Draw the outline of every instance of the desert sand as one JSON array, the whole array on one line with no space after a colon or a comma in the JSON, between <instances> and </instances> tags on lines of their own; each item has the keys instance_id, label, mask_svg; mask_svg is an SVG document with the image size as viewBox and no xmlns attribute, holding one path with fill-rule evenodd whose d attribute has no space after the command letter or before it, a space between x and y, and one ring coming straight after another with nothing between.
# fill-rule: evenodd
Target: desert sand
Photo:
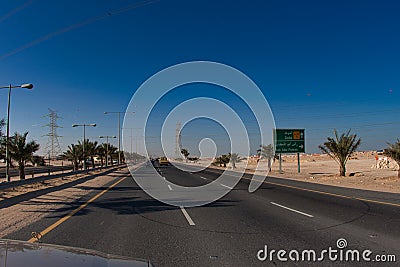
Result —
<instances>
[{"instance_id":1,"label":"desert sand","mask_svg":"<svg viewBox=\"0 0 400 267\"><path fill-rule=\"evenodd\" d=\"M273 164L269 176L315 183L344 187L395 193L400 193L400 181L397 177L398 164L393 160L388 158L389 163L387 168L380 169L375 167L376 163L375 157L385 158L373 151L367 152L358 152L354 154L348 162L346 176L341 178L339 175L339 165L331 158L325 154L301 154L300 159L300 173L298 173L297 162L297 155L282 155L282 173L279 173L279 160L275 160ZM246 168L246 172L253 173L256 167L256 163L249 163ZM236 163L236 170L241 171L245 168L246 160ZM195 165L205 165L209 164L211 159L204 159L198 161ZM223 169L222 167L211 166L211 167ZM227 168L233 169L228 163ZM266 162L262 164L266 167Z\"/></svg>"}]
</instances>

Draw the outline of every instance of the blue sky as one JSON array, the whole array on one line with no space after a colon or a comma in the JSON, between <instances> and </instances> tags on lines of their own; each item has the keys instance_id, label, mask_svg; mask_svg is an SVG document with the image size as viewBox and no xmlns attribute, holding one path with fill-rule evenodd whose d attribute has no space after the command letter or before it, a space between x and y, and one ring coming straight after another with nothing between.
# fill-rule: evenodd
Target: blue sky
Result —
<instances>
[{"instance_id":1,"label":"blue sky","mask_svg":"<svg viewBox=\"0 0 400 267\"><path fill-rule=\"evenodd\" d=\"M82 137L81 129L71 128L72 123L97 123L98 127L88 130L88 136L93 138L102 135L116 135L117 121L114 115L105 116L102 112L125 110L132 96L141 83L163 68L186 61L205 60L220 62L235 67L247 75L259 86L272 108L278 128L306 128L307 152L318 152L317 146L336 128L342 132L350 128L364 140L361 149L380 149L400 136L399 118L400 74L400 4L396 1L165 1L158 1L139 7L113 12L139 2L126 0L114 1L24 1L0 1L0 85L31 83L35 85L34 90L14 89L12 97L11 131L30 131L30 137L45 145L46 119L47 107L56 110L63 119L59 120L62 148ZM1 89L0 94L0 117L6 117L7 90ZM204 126L204 136L208 132Z\"/></svg>"}]
</instances>

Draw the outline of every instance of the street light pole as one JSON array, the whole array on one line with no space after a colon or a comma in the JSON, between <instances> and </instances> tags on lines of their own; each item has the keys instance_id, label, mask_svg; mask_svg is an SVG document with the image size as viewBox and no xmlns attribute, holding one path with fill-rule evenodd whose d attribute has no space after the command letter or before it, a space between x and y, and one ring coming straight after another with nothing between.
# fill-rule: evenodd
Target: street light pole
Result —
<instances>
[{"instance_id":1,"label":"street light pole","mask_svg":"<svg viewBox=\"0 0 400 267\"><path fill-rule=\"evenodd\" d=\"M86 164L85 149L85 144L86 136L85 132L86 126L84 123L83 128L83 169L85 170L87 169Z\"/></svg>"},{"instance_id":2,"label":"street light pole","mask_svg":"<svg viewBox=\"0 0 400 267\"><path fill-rule=\"evenodd\" d=\"M11 94L12 88L19 88L32 89L34 85L30 84L26 84L18 85L12 86L14 85L9 84L9 86L0 86L0 89L7 88L8 88L8 98L7 117L6 137L6 156L5 154L6 160L6 181L9 182L10 182L9 170L10 166L9 151L9 141L10 121L10 110L11 98Z\"/></svg>"},{"instance_id":3,"label":"street light pole","mask_svg":"<svg viewBox=\"0 0 400 267\"><path fill-rule=\"evenodd\" d=\"M10 113L11 95L11 90L12 88L10 83L9 87L8 96L8 103L7 114L7 118L6 137L6 156L5 154L6 160L6 181L9 182L10 182L9 169L10 169L9 150L9 144L10 118Z\"/></svg>"},{"instance_id":4,"label":"street light pole","mask_svg":"<svg viewBox=\"0 0 400 267\"><path fill-rule=\"evenodd\" d=\"M140 154L138 150L138 146L139 134L137 134L135 139L136 147L136 153L139 154ZM143 128L133 128L133 130L140 130Z\"/></svg>"},{"instance_id":5,"label":"street light pole","mask_svg":"<svg viewBox=\"0 0 400 267\"><path fill-rule=\"evenodd\" d=\"M83 127L83 142L82 146L83 158L83 168L84 170L88 169L86 167L85 148L86 131L86 126L96 127L96 124L73 124L72 127L76 127L81 126Z\"/></svg>"},{"instance_id":6,"label":"street light pole","mask_svg":"<svg viewBox=\"0 0 400 267\"><path fill-rule=\"evenodd\" d=\"M121 162L121 130L120 115L123 114L130 113L134 114L136 112L120 112L122 111L114 112L106 112L108 111L104 112L105 115L110 114L118 114L118 164L122 163Z\"/></svg>"},{"instance_id":7,"label":"street light pole","mask_svg":"<svg viewBox=\"0 0 400 267\"><path fill-rule=\"evenodd\" d=\"M121 112L118 112L118 164L121 164L121 133L120 118Z\"/></svg>"},{"instance_id":8,"label":"street light pole","mask_svg":"<svg viewBox=\"0 0 400 267\"><path fill-rule=\"evenodd\" d=\"M130 148L131 146L130 151L132 155L133 153L133 144L134 130L140 130L143 128L138 128L128 127L126 128L122 128L122 130L126 129L127 130L131 130L130 141ZM135 138L136 146L136 153L139 154L138 151L138 137Z\"/></svg>"}]
</instances>

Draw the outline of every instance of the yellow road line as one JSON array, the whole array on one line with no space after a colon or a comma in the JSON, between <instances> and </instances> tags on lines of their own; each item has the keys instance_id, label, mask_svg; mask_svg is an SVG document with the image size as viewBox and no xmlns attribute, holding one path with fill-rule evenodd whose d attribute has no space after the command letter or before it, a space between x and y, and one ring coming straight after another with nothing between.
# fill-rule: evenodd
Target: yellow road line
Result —
<instances>
[{"instance_id":1,"label":"yellow road line","mask_svg":"<svg viewBox=\"0 0 400 267\"><path fill-rule=\"evenodd\" d=\"M263 182L265 183L278 186L306 191L316 193L333 196L343 198L356 200L374 203L392 206L399 207L400 207L400 204L388 202L386 202L374 200L363 198L349 196L338 194L321 191L293 186L277 183L265 181ZM243 179L250 180L252 180L248 178L242 177ZM211 172L218 174L220 173L213 171L212 171ZM237 177L232 175L227 174L225 174L233 177ZM248 174L250 173L246 173L244 174Z\"/></svg>"},{"instance_id":2,"label":"yellow road line","mask_svg":"<svg viewBox=\"0 0 400 267\"><path fill-rule=\"evenodd\" d=\"M51 225L41 232L38 235L42 237L54 229L61 224L69 219L75 214L86 207L87 205L91 203L111 189L120 183L126 178L129 176L127 176L120 179L116 182L111 185L106 189L99 193L83 204L71 212L67 215L60 219L56 222ZM32 237L32 238L27 241L32 243L36 241L37 241L37 239Z\"/></svg>"}]
</instances>

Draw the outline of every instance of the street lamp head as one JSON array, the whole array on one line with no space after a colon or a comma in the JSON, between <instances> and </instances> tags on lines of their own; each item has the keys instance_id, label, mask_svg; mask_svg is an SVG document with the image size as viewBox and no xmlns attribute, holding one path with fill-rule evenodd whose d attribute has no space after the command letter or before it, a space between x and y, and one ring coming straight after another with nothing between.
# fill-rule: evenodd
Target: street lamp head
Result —
<instances>
[{"instance_id":1,"label":"street lamp head","mask_svg":"<svg viewBox=\"0 0 400 267\"><path fill-rule=\"evenodd\" d=\"M78 125L77 124L73 124L72 127L77 127Z\"/></svg>"},{"instance_id":2,"label":"street lamp head","mask_svg":"<svg viewBox=\"0 0 400 267\"><path fill-rule=\"evenodd\" d=\"M89 124L89 126L96 127L96 124Z\"/></svg>"},{"instance_id":3,"label":"street lamp head","mask_svg":"<svg viewBox=\"0 0 400 267\"><path fill-rule=\"evenodd\" d=\"M99 138L105 138L105 136L99 136Z\"/></svg>"},{"instance_id":4,"label":"street lamp head","mask_svg":"<svg viewBox=\"0 0 400 267\"><path fill-rule=\"evenodd\" d=\"M104 112L104 114L108 114L108 112Z\"/></svg>"},{"instance_id":5,"label":"street lamp head","mask_svg":"<svg viewBox=\"0 0 400 267\"><path fill-rule=\"evenodd\" d=\"M33 88L33 84L27 83L29 84L23 84L22 83L21 88L32 89Z\"/></svg>"},{"instance_id":6,"label":"street lamp head","mask_svg":"<svg viewBox=\"0 0 400 267\"><path fill-rule=\"evenodd\" d=\"M115 136L111 136L111 138L118 138Z\"/></svg>"}]
</instances>

